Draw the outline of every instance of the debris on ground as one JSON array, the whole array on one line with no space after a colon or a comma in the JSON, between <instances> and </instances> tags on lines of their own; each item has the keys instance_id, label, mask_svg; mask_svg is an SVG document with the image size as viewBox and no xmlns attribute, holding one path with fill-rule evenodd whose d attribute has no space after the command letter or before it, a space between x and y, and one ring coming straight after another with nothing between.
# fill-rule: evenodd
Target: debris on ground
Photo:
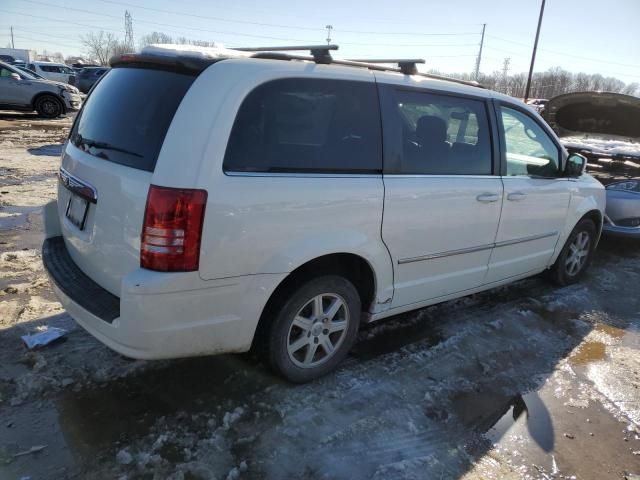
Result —
<instances>
[{"instance_id":1,"label":"debris on ground","mask_svg":"<svg viewBox=\"0 0 640 480\"><path fill-rule=\"evenodd\" d=\"M30 449L13 454L13 457L16 458L32 454L39 452L43 450L48 446L46 445L38 445L36 446L32 446Z\"/></svg>"},{"instance_id":2,"label":"debris on ground","mask_svg":"<svg viewBox=\"0 0 640 480\"><path fill-rule=\"evenodd\" d=\"M21 337L27 348L32 349L39 348L47 345L63 337L66 333L66 331L60 328L50 327L35 334L25 335Z\"/></svg>"}]
</instances>

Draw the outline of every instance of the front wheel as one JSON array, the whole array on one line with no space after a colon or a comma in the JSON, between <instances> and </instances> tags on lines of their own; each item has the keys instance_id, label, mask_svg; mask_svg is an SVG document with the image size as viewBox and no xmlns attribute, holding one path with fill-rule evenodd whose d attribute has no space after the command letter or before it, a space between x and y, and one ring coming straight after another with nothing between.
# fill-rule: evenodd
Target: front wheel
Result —
<instances>
[{"instance_id":1,"label":"front wheel","mask_svg":"<svg viewBox=\"0 0 640 480\"><path fill-rule=\"evenodd\" d=\"M35 108L38 114L43 117L48 118L56 118L64 113L64 109L62 104L59 99L51 95L43 95L37 99L35 104Z\"/></svg>"},{"instance_id":2,"label":"front wheel","mask_svg":"<svg viewBox=\"0 0 640 480\"><path fill-rule=\"evenodd\" d=\"M361 305L359 294L351 282L342 277L330 275L317 278L302 285L285 300L272 324L266 339L269 359L273 369L292 382L301 383L311 381L333 370L347 354L356 339L360 321Z\"/></svg>"},{"instance_id":3,"label":"front wheel","mask_svg":"<svg viewBox=\"0 0 640 480\"><path fill-rule=\"evenodd\" d=\"M549 272L552 280L556 283L563 286L577 282L588 268L596 245L596 227L593 221L588 219L582 219L576 226L571 233L564 247L555 263Z\"/></svg>"}]
</instances>

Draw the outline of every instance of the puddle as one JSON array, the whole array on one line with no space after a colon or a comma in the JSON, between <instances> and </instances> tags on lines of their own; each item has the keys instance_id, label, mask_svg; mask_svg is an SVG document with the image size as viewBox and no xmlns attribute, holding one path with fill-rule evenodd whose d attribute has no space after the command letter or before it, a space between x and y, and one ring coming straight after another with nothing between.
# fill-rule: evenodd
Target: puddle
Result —
<instances>
[{"instance_id":1,"label":"puddle","mask_svg":"<svg viewBox=\"0 0 640 480\"><path fill-rule=\"evenodd\" d=\"M550 414L547 408L537 392L509 397L496 392L466 392L455 397L452 402L454 412L466 427L480 433L494 444L507 436L515 427L527 431L530 438L545 452L551 452L554 447L554 430Z\"/></svg>"},{"instance_id":2,"label":"puddle","mask_svg":"<svg viewBox=\"0 0 640 480\"><path fill-rule=\"evenodd\" d=\"M607 353L607 345L603 342L596 340L592 340L581 343L568 359L571 364L575 366L583 366L588 364L606 359ZM602 323L596 323L592 331L601 333L616 339L620 339L629 333L623 329L610 325Z\"/></svg>"},{"instance_id":3,"label":"puddle","mask_svg":"<svg viewBox=\"0 0 640 480\"><path fill-rule=\"evenodd\" d=\"M624 336L626 332L624 329L613 326L606 324L600 323L596 323L593 330L604 333L612 337L616 338L620 338Z\"/></svg>"},{"instance_id":4,"label":"puddle","mask_svg":"<svg viewBox=\"0 0 640 480\"><path fill-rule=\"evenodd\" d=\"M569 362L574 365L584 365L605 359L606 355L606 346L603 342L594 341L592 342L586 342L580 345L576 351L568 358Z\"/></svg>"},{"instance_id":5,"label":"puddle","mask_svg":"<svg viewBox=\"0 0 640 480\"><path fill-rule=\"evenodd\" d=\"M250 401L253 394L279 381L259 368L252 362L239 356L218 356L168 362L166 367L149 370L128 378L111 382L104 387L79 392L65 391L56 401L60 427L66 441L77 460L82 463L89 461L99 452L110 451L118 443L127 444L148 432L150 428L160 417L178 415L182 412L189 412L189 418L200 413L213 414L233 410L238 404Z\"/></svg>"}]
</instances>

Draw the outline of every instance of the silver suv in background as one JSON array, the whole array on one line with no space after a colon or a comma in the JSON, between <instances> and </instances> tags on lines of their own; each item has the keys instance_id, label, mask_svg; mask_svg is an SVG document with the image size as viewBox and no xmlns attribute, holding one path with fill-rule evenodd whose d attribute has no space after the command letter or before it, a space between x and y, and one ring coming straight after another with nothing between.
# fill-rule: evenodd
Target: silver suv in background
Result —
<instances>
[{"instance_id":1,"label":"silver suv in background","mask_svg":"<svg viewBox=\"0 0 640 480\"><path fill-rule=\"evenodd\" d=\"M82 101L80 94L77 88L68 84L41 79L16 67L0 61L0 110L37 111L39 115L48 118L55 118L68 112L77 110L81 107Z\"/></svg>"}]
</instances>

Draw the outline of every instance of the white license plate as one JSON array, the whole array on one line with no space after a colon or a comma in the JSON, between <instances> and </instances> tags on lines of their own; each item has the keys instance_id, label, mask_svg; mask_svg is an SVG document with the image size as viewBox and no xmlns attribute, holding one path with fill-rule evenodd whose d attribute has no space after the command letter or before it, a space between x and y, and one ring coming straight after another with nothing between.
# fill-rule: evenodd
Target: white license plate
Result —
<instances>
[{"instance_id":1,"label":"white license plate","mask_svg":"<svg viewBox=\"0 0 640 480\"><path fill-rule=\"evenodd\" d=\"M75 194L71 193L70 196L66 211L66 216L72 224L76 225L80 230L84 229L86 218L88 211L88 206L89 202L85 199Z\"/></svg>"}]
</instances>

